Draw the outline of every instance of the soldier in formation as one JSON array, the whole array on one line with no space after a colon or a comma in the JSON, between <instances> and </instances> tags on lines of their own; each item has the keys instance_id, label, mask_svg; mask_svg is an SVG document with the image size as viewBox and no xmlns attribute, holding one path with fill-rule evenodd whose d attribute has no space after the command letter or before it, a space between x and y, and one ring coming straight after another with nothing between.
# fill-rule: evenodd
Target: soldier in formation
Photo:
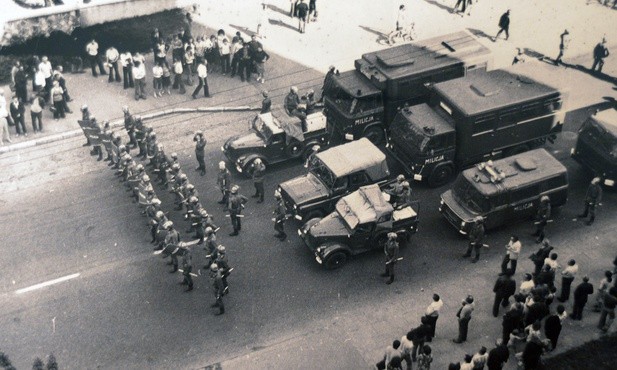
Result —
<instances>
[{"instance_id":1,"label":"soldier in formation","mask_svg":"<svg viewBox=\"0 0 617 370\"><path fill-rule=\"evenodd\" d=\"M200 175L203 176L206 174L205 157L205 150L207 142L201 130L199 130L194 134L193 140L195 143L195 151L196 159L198 163L198 167L194 170L200 172Z\"/></svg>"},{"instance_id":2,"label":"soldier in formation","mask_svg":"<svg viewBox=\"0 0 617 370\"><path fill-rule=\"evenodd\" d=\"M224 294L225 287L223 282L223 278L221 272L220 272L217 264L214 263L210 265L210 277L212 281L214 293L216 299L215 303L210 306L213 308L219 308L219 312L215 315L221 315L225 313L224 304L222 298Z\"/></svg>"},{"instance_id":3,"label":"soldier in formation","mask_svg":"<svg viewBox=\"0 0 617 370\"><path fill-rule=\"evenodd\" d=\"M241 218L243 217L242 212L248 199L244 196L238 193L239 189L239 185L235 185L231 187L230 194L228 202L228 209L233 229L233 232L228 235L233 236L237 236L241 229Z\"/></svg>"}]
</instances>

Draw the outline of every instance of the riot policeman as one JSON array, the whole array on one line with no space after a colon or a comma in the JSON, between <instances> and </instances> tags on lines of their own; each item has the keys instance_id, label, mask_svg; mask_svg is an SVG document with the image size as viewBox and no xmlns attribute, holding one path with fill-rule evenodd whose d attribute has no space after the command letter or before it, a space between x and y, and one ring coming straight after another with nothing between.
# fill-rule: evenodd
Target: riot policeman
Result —
<instances>
[{"instance_id":1,"label":"riot policeman","mask_svg":"<svg viewBox=\"0 0 617 370\"><path fill-rule=\"evenodd\" d=\"M101 133L101 142L103 145L107 154L105 161L111 161L112 157L111 155L112 147L112 133L110 125L110 121L106 120L103 125L103 129Z\"/></svg>"},{"instance_id":2,"label":"riot policeman","mask_svg":"<svg viewBox=\"0 0 617 370\"><path fill-rule=\"evenodd\" d=\"M264 184L265 166L260 158L256 158L253 163L254 164L252 176L253 181L255 189L255 194L251 197L255 198L259 198L256 203L262 203L264 200Z\"/></svg>"},{"instance_id":3,"label":"riot policeman","mask_svg":"<svg viewBox=\"0 0 617 370\"><path fill-rule=\"evenodd\" d=\"M217 265L222 276L222 280L224 288L223 295L228 294L229 290L228 286L227 279L231 271L231 269L228 263L226 253L226 248L222 245L217 246L217 255L215 260L215 264Z\"/></svg>"},{"instance_id":4,"label":"riot policeman","mask_svg":"<svg viewBox=\"0 0 617 370\"><path fill-rule=\"evenodd\" d=\"M195 149L196 159L198 163L198 167L195 168L195 171L199 171L201 176L203 176L206 174L205 157L205 150L207 142L201 130L199 130L194 134L193 140L195 143Z\"/></svg>"},{"instance_id":5,"label":"riot policeman","mask_svg":"<svg viewBox=\"0 0 617 370\"><path fill-rule=\"evenodd\" d=\"M176 210L181 210L183 205L184 197L184 189L188 184L188 179L186 175L182 173L180 176L176 176L173 184L172 185L172 189L170 192L175 194L175 198Z\"/></svg>"},{"instance_id":6,"label":"riot policeman","mask_svg":"<svg viewBox=\"0 0 617 370\"><path fill-rule=\"evenodd\" d=\"M172 269L169 273L175 273L178 269L178 263L177 254L179 250L180 234L174 229L172 221L168 221L164 226L167 233L164 241L166 254L171 256L171 260L167 265L172 265Z\"/></svg>"},{"instance_id":7,"label":"riot policeman","mask_svg":"<svg viewBox=\"0 0 617 370\"><path fill-rule=\"evenodd\" d=\"M275 209L272 213L275 215L274 222L274 228L277 233L275 237L282 241L286 239L287 236L284 230L285 219L286 220L288 216L287 214L285 205L280 193L275 191L275 196L277 204Z\"/></svg>"},{"instance_id":8,"label":"riot policeman","mask_svg":"<svg viewBox=\"0 0 617 370\"><path fill-rule=\"evenodd\" d=\"M585 223L589 226L594 222L595 218L595 209L596 205L601 205L602 191L599 177L592 178L592 180L587 190L585 198L585 208L583 213L577 216L578 218L585 219L589 214L589 220Z\"/></svg>"},{"instance_id":9,"label":"riot policeman","mask_svg":"<svg viewBox=\"0 0 617 370\"><path fill-rule=\"evenodd\" d=\"M387 240L384 247L384 252L386 257L385 268L385 272L380 276L385 277L389 277L385 284L391 284L394 280L394 266L398 260L399 246L397 239L397 234L393 232L387 233Z\"/></svg>"},{"instance_id":10,"label":"riot policeman","mask_svg":"<svg viewBox=\"0 0 617 370\"><path fill-rule=\"evenodd\" d=\"M216 232L213 228L209 226L205 228L205 233L206 237L204 250L206 250L208 254L206 256L208 260L204 268L208 268L212 264L216 258L217 250L217 243Z\"/></svg>"},{"instance_id":11,"label":"riot policeman","mask_svg":"<svg viewBox=\"0 0 617 370\"><path fill-rule=\"evenodd\" d=\"M181 247L180 249L182 253L182 260L183 278L182 285L187 285L185 292L193 291L193 282L191 274L192 270L192 255L191 250L187 247Z\"/></svg>"},{"instance_id":12,"label":"riot policeman","mask_svg":"<svg viewBox=\"0 0 617 370\"><path fill-rule=\"evenodd\" d=\"M90 113L87 105L85 103L80 109L82 113L82 121L86 122L90 120ZM91 145L89 137L86 135L87 142L84 144L82 145L85 146L89 146ZM94 155L95 154L91 151L90 155Z\"/></svg>"},{"instance_id":13,"label":"riot policeman","mask_svg":"<svg viewBox=\"0 0 617 370\"><path fill-rule=\"evenodd\" d=\"M224 204L226 209L228 205L229 193L231 185L231 176L230 172L226 168L225 161L219 161L219 172L217 176L217 184L219 188L222 193L223 197L218 203L220 204Z\"/></svg>"},{"instance_id":14,"label":"riot policeman","mask_svg":"<svg viewBox=\"0 0 617 370\"><path fill-rule=\"evenodd\" d=\"M133 148L137 148L137 143L135 139L135 121L134 116L130 114L129 107L127 106L123 106L124 122L124 126L130 139L129 143Z\"/></svg>"},{"instance_id":15,"label":"riot policeman","mask_svg":"<svg viewBox=\"0 0 617 370\"><path fill-rule=\"evenodd\" d=\"M386 192L388 194L391 196L389 202L394 205L398 203L399 199L403 196L404 191L403 186L403 182L405 182L405 178L404 175L400 174L397 177L396 182L390 185Z\"/></svg>"},{"instance_id":16,"label":"riot policeman","mask_svg":"<svg viewBox=\"0 0 617 370\"><path fill-rule=\"evenodd\" d=\"M223 278L221 273L217 265L213 263L210 267L210 276L212 280L213 284L215 299L216 297L216 302L210 307L215 308L219 307L219 312L215 315L220 315L225 313L222 297L224 294L225 287L223 282Z\"/></svg>"},{"instance_id":17,"label":"riot policeman","mask_svg":"<svg viewBox=\"0 0 617 370\"><path fill-rule=\"evenodd\" d=\"M472 260L472 263L476 263L479 259L480 254L480 250L483 245L484 233L485 233L484 224L484 219L481 215L474 218L474 222L469 233L469 241L468 248L466 252L463 256L465 258L470 256L473 249L475 252L475 256Z\"/></svg>"},{"instance_id":18,"label":"riot policeman","mask_svg":"<svg viewBox=\"0 0 617 370\"><path fill-rule=\"evenodd\" d=\"M90 118L90 123L93 130L94 135L100 136L100 135L102 131L102 127L98 123L93 115L91 115ZM99 143L99 144L93 146L93 149L91 153L93 155L98 155L97 161L101 161L103 158L103 154L100 142Z\"/></svg>"},{"instance_id":19,"label":"riot policeman","mask_svg":"<svg viewBox=\"0 0 617 370\"><path fill-rule=\"evenodd\" d=\"M144 157L146 154L145 138L146 136L146 129L144 126L141 116L134 116L134 132L135 140L139 149L138 157Z\"/></svg>"},{"instance_id":20,"label":"riot policeman","mask_svg":"<svg viewBox=\"0 0 617 370\"><path fill-rule=\"evenodd\" d=\"M231 189L231 193L228 204L229 215L231 219L232 226L234 231L228 235L233 236L237 236L241 228L241 218L243 217L241 214L244 205L248 200L246 197L238 193L239 186L235 185Z\"/></svg>"},{"instance_id":21,"label":"riot policeman","mask_svg":"<svg viewBox=\"0 0 617 370\"><path fill-rule=\"evenodd\" d=\"M551 206L550 199L547 195L543 195L540 200L540 203L538 207L534 223L536 227L536 231L531 235L536 237L536 243L540 243L544 240L545 236L545 228L550 219L551 213Z\"/></svg>"}]
</instances>

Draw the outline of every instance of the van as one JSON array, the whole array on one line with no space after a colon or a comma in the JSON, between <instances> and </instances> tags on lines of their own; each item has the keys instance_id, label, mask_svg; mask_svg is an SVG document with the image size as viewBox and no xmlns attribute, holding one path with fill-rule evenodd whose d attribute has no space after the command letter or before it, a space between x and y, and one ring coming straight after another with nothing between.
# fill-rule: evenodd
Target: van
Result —
<instances>
[{"instance_id":1,"label":"van","mask_svg":"<svg viewBox=\"0 0 617 370\"><path fill-rule=\"evenodd\" d=\"M529 218L535 215L542 196L549 196L552 208L561 206L566 203L568 192L568 175L565 167L544 149L536 149L499 160L483 162L462 172L455 181L451 189L442 194L439 210L446 220L463 235L467 234L471 228L475 217L482 216L485 220L484 224L486 229L495 228L505 224Z\"/></svg>"}]
</instances>

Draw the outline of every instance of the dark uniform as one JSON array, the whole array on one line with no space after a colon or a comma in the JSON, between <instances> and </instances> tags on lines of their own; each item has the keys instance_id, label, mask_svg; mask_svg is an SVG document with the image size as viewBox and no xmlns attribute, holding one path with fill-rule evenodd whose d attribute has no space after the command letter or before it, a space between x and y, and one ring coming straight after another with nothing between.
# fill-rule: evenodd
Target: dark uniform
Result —
<instances>
[{"instance_id":1,"label":"dark uniform","mask_svg":"<svg viewBox=\"0 0 617 370\"><path fill-rule=\"evenodd\" d=\"M592 284L588 282L589 278L584 277L582 283L578 285L574 291L574 301L571 315L569 316L574 320L582 320L583 310L588 300L588 296L593 294L594 290Z\"/></svg>"},{"instance_id":2,"label":"dark uniform","mask_svg":"<svg viewBox=\"0 0 617 370\"><path fill-rule=\"evenodd\" d=\"M475 256L472 261L474 263L478 261L480 254L480 250L483 245L484 234L485 232L484 225L484 221L481 217L477 217L469 233L469 243L468 248L466 252L462 257L470 257L472 250L475 252Z\"/></svg>"},{"instance_id":3,"label":"dark uniform","mask_svg":"<svg viewBox=\"0 0 617 370\"><path fill-rule=\"evenodd\" d=\"M235 193L232 188L232 193L229 197L228 207L229 213L231 220L232 226L234 231L229 236L237 236L241 228L241 213L244 205L248 200L245 196L238 194L236 190Z\"/></svg>"},{"instance_id":4,"label":"dark uniform","mask_svg":"<svg viewBox=\"0 0 617 370\"><path fill-rule=\"evenodd\" d=\"M251 197L255 198L259 198L257 203L262 203L264 200L264 178L266 169L264 164L260 161L255 160L254 165L252 177L255 189L255 194Z\"/></svg>"},{"instance_id":5,"label":"dark uniform","mask_svg":"<svg viewBox=\"0 0 617 370\"><path fill-rule=\"evenodd\" d=\"M275 216L274 223L274 229L278 233L274 235L281 240L285 240L287 236L284 230L285 221L287 217L286 208L283 199L278 194L277 198L277 206L273 212Z\"/></svg>"},{"instance_id":6,"label":"dark uniform","mask_svg":"<svg viewBox=\"0 0 617 370\"><path fill-rule=\"evenodd\" d=\"M205 157L205 149L207 142L202 133L198 132L193 139L196 143L195 150L196 159L198 163L198 167L194 171L199 171L201 176L203 176L206 174Z\"/></svg>"},{"instance_id":7,"label":"dark uniform","mask_svg":"<svg viewBox=\"0 0 617 370\"><path fill-rule=\"evenodd\" d=\"M222 297L224 294L225 286L224 286L222 274L217 269L211 273L211 277L213 281L213 285L214 293L216 301L211 307L215 308L218 307L219 309L218 315L224 314L225 311L223 302Z\"/></svg>"},{"instance_id":8,"label":"dark uniform","mask_svg":"<svg viewBox=\"0 0 617 370\"><path fill-rule=\"evenodd\" d=\"M495 293L495 297L492 312L494 317L498 317L499 311L499 305L501 304L504 308L508 306L509 302L509 298L515 293L516 289L516 285L515 281L511 277L511 272L507 271L506 273L501 273L494 286L493 291Z\"/></svg>"},{"instance_id":9,"label":"dark uniform","mask_svg":"<svg viewBox=\"0 0 617 370\"><path fill-rule=\"evenodd\" d=\"M595 207L601 202L602 194L602 189L600 183L600 179L596 177L592 181L587 190L585 198L585 208L583 213L577 216L579 218L586 218L589 214L589 219L585 224L590 225L595 221Z\"/></svg>"},{"instance_id":10,"label":"dark uniform","mask_svg":"<svg viewBox=\"0 0 617 370\"><path fill-rule=\"evenodd\" d=\"M132 116L127 106L123 108L124 116L124 126L130 139L129 143L133 148L137 148L137 143L135 137L135 120L133 114Z\"/></svg>"},{"instance_id":11,"label":"dark uniform","mask_svg":"<svg viewBox=\"0 0 617 370\"><path fill-rule=\"evenodd\" d=\"M190 249L186 248L182 248L183 253L182 258L183 276L183 280L182 284L187 286L186 292L193 290L193 282L191 274L192 270L192 255Z\"/></svg>"},{"instance_id":12,"label":"dark uniform","mask_svg":"<svg viewBox=\"0 0 617 370\"><path fill-rule=\"evenodd\" d=\"M167 234L164 241L165 247L167 254L171 256L171 261L167 264L172 265L172 269L170 273L175 273L178 269L177 249L180 241L180 235L173 227L167 228Z\"/></svg>"},{"instance_id":13,"label":"dark uniform","mask_svg":"<svg viewBox=\"0 0 617 370\"><path fill-rule=\"evenodd\" d=\"M205 244L204 248L208 254L207 254L206 258L209 258L204 266L204 268L209 268L210 266L215 260L217 256L217 242L216 233L213 228L211 232L206 232Z\"/></svg>"},{"instance_id":14,"label":"dark uniform","mask_svg":"<svg viewBox=\"0 0 617 370\"><path fill-rule=\"evenodd\" d=\"M598 67L598 72L601 72L604 64L604 58L609 57L609 52L606 46L606 40L604 39L594 47L593 53L594 61L591 70L594 71L596 70L596 67Z\"/></svg>"},{"instance_id":15,"label":"dark uniform","mask_svg":"<svg viewBox=\"0 0 617 370\"><path fill-rule=\"evenodd\" d=\"M134 122L134 132L135 140L139 149L138 157L144 157L146 154L146 142L145 144L146 131L142 121L140 117L135 117Z\"/></svg>"},{"instance_id":16,"label":"dark uniform","mask_svg":"<svg viewBox=\"0 0 617 370\"><path fill-rule=\"evenodd\" d=\"M223 198L217 203L223 204L227 207L229 197L229 193L231 185L231 175L229 171L224 167L224 161L219 164L219 171L217 175L217 184L223 196Z\"/></svg>"},{"instance_id":17,"label":"dark uniform","mask_svg":"<svg viewBox=\"0 0 617 370\"><path fill-rule=\"evenodd\" d=\"M551 207L550 200L547 196L543 196L539 205L536 216L534 224L536 225L536 231L532 236L537 236L536 243L539 243L543 241L545 237L545 228L551 216Z\"/></svg>"},{"instance_id":18,"label":"dark uniform","mask_svg":"<svg viewBox=\"0 0 617 370\"><path fill-rule=\"evenodd\" d=\"M386 284L391 284L394 280L394 266L397 261L398 257L399 249L399 245L396 239L397 237L395 233L389 233L387 242L385 244L384 248L384 252L386 256L385 269L385 273L381 275L384 277L389 277L389 280L386 281Z\"/></svg>"},{"instance_id":19,"label":"dark uniform","mask_svg":"<svg viewBox=\"0 0 617 370\"><path fill-rule=\"evenodd\" d=\"M218 246L217 249L217 256L214 262L218 267L222 277L223 287L224 285L223 295L227 294L229 291L227 280L231 269L228 263L226 255L224 246Z\"/></svg>"},{"instance_id":20,"label":"dark uniform","mask_svg":"<svg viewBox=\"0 0 617 370\"><path fill-rule=\"evenodd\" d=\"M267 92L263 92L262 94L264 98L262 101L262 104L260 114L267 113L271 111L271 107L272 103L270 98L268 96Z\"/></svg>"}]
</instances>

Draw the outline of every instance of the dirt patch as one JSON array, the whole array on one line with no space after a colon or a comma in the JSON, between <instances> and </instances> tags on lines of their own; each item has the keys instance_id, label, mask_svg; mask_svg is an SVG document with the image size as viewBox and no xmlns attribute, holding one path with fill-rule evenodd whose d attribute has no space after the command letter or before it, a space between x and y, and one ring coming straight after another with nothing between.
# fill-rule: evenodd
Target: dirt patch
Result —
<instances>
[{"instance_id":1,"label":"dirt patch","mask_svg":"<svg viewBox=\"0 0 617 370\"><path fill-rule=\"evenodd\" d=\"M545 364L545 370L573 370L580 369L609 370L615 369L615 364L617 364L617 332L610 335L601 337L600 339L588 342L579 347L567 351L552 358L546 359Z\"/></svg>"}]
</instances>

